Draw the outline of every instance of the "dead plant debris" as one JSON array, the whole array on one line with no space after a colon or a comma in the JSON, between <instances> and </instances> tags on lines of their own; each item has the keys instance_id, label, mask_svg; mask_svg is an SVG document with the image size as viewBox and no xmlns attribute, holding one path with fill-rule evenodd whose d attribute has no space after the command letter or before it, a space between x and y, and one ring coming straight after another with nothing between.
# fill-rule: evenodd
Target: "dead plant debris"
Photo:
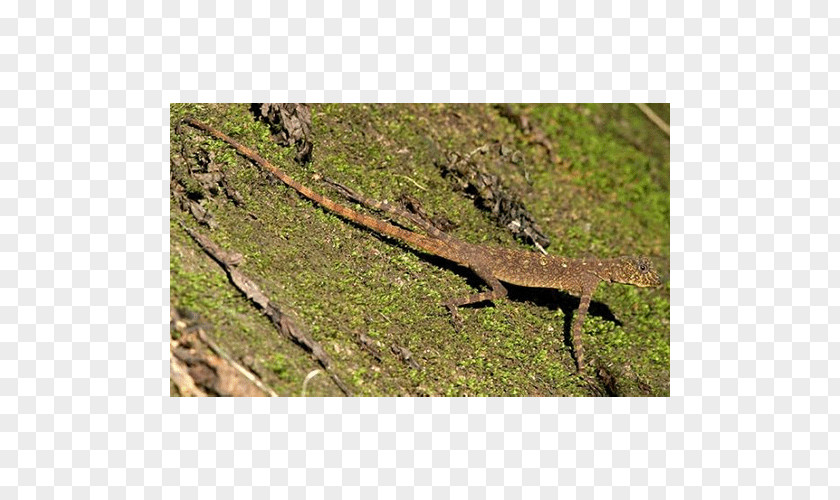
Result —
<instances>
[{"instance_id":1,"label":"dead plant debris","mask_svg":"<svg viewBox=\"0 0 840 500\"><path fill-rule=\"evenodd\" d=\"M251 106L252 113L260 120L270 124L273 139L278 144L284 147L295 146L297 151L295 159L298 163L304 164L310 161L313 149L313 143L311 139L311 112L309 106L305 104L298 104L256 103Z\"/></svg>"},{"instance_id":2,"label":"dead plant debris","mask_svg":"<svg viewBox=\"0 0 840 500\"><path fill-rule=\"evenodd\" d=\"M437 163L444 176L451 179L456 189L473 199L477 207L490 213L500 226L507 228L516 238L542 248L548 248L550 241L536 222L534 217L519 199L504 186L498 176L490 173L478 160L478 155L488 154L495 157L504 157L506 152L502 146L498 145L494 148L485 145L466 155L455 152L448 152L445 160Z\"/></svg>"}]
</instances>

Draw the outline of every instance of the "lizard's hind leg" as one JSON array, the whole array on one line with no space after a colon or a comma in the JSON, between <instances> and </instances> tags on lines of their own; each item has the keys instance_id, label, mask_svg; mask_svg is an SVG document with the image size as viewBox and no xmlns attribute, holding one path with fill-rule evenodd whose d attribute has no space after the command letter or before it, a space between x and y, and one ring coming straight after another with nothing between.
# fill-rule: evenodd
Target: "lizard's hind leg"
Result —
<instances>
[{"instance_id":1,"label":"lizard's hind leg","mask_svg":"<svg viewBox=\"0 0 840 500\"><path fill-rule=\"evenodd\" d=\"M507 295L507 290L500 281L493 276L492 272L484 269L470 267L470 269L490 287L490 290L470 295L466 297L451 299L442 304L450 311L453 326L459 330L462 324L462 319L457 311L458 307L475 303L503 298Z\"/></svg>"}]
</instances>

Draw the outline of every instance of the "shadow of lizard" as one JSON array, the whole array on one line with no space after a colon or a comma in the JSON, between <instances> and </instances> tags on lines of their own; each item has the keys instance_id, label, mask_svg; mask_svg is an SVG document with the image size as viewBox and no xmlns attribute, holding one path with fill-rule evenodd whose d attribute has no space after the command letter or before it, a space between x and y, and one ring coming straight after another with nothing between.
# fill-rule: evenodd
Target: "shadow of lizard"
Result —
<instances>
[{"instance_id":1,"label":"shadow of lizard","mask_svg":"<svg viewBox=\"0 0 840 500\"><path fill-rule=\"evenodd\" d=\"M384 211L407 220L419 227L425 234L409 230L341 205L301 184L261 157L254 151L213 127L191 118L185 118L184 122L227 143L243 156L256 163L303 196L328 210L378 233L400 240L413 247L467 268L491 289L464 297L447 300L443 304L450 312L456 328L461 322L457 307L503 298L508 292L503 283L525 287L563 290L580 297L571 334L573 351L579 374L586 365L582 337L583 321L589 309L593 293L601 282L627 284L642 287L660 286L661 280L647 257L622 257L607 259L574 259L542 254L535 252L471 244L442 232L425 219L390 204L369 199L337 183L328 181L347 197L371 208Z\"/></svg>"}]
</instances>

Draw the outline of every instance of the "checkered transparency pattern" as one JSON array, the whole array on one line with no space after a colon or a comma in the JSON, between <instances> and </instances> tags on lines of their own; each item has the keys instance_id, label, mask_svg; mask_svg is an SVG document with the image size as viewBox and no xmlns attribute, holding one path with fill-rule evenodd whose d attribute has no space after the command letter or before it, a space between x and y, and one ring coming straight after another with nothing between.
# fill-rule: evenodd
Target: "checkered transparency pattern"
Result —
<instances>
[{"instance_id":1,"label":"checkered transparency pattern","mask_svg":"<svg viewBox=\"0 0 840 500\"><path fill-rule=\"evenodd\" d=\"M0 17L0 320L6 327L0 348L0 497L268 497L271 486L284 488L289 497L334 498L461 496L686 497L838 497L840 460L838 372L837 305L829 303L829 284L837 282L839 167L840 60L830 48L840 46L840 9L835 2L593 3L466 2L293 3L195 2L5 3ZM667 101L672 103L672 398L655 400L175 400L167 397L166 301L168 284L167 211L168 103L188 101L323 101Z\"/></svg>"}]
</instances>

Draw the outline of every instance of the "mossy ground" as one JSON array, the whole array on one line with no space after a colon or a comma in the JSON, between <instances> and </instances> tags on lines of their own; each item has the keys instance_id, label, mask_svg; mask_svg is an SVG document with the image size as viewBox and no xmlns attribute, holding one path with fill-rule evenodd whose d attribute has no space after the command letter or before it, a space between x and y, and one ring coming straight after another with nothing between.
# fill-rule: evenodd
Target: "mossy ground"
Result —
<instances>
[{"instance_id":1,"label":"mossy ground","mask_svg":"<svg viewBox=\"0 0 840 500\"><path fill-rule=\"evenodd\" d=\"M209 196L204 203L219 224L216 229L198 228L222 246L245 255L241 267L273 300L283 305L331 356L338 374L357 395L585 396L602 394L598 367L612 375L618 394L630 396L665 396L669 394L669 140L633 105L514 105L545 133L562 162L553 164L545 151L487 105L312 105L314 160L303 168L293 161L294 151L273 144L267 126L255 121L246 104L218 105L175 104L171 106L171 155L186 153L182 166L197 149L210 150L246 203L239 208L223 196ZM486 306L462 308L463 328L455 332L441 300L476 292L474 279L459 269L331 215L272 179L224 144L178 122L186 115L207 122L249 146L296 179L341 202L341 198L311 176L318 172L376 199L395 199L405 192L420 200L429 214L442 214L458 224L453 234L472 243L525 248L444 180L434 162L448 150L466 153L494 141L521 152L523 160L513 168L495 172L523 201L552 240L549 253L572 257L646 254L654 259L666 284L657 289L642 289L621 285L600 285L584 327L584 344L593 365L584 377L577 377L567 334L577 299L556 291L511 288L511 297ZM176 221L196 227L195 219L171 203L171 304L197 312L211 326L210 333L234 358L247 359L279 394L300 395L305 376L319 367L304 351L285 338L229 284L223 271L198 248ZM341 395L328 377L319 376L307 383L307 395ZM382 354L380 363L357 342L361 332L378 341ZM408 348L422 368L415 371L390 350L393 344ZM668 122L668 105L653 107Z\"/></svg>"}]
</instances>

